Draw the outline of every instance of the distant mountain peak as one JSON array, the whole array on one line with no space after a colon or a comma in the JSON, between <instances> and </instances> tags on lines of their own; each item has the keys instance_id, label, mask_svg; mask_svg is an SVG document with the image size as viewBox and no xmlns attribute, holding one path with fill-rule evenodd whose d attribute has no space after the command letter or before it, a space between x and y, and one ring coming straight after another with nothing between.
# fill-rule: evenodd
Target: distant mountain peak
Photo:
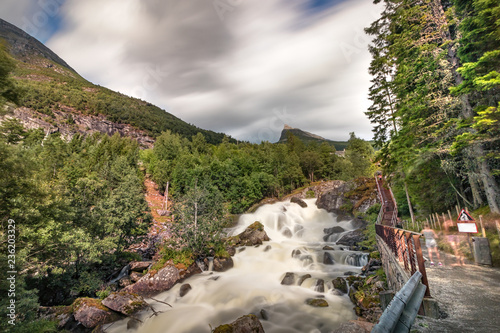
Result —
<instances>
[{"instance_id":1,"label":"distant mountain peak","mask_svg":"<svg viewBox=\"0 0 500 333\"><path fill-rule=\"evenodd\" d=\"M312 139L320 141L330 141L320 136L297 128L294 128L286 124L285 124L281 134L280 140L278 141L282 142L287 140L286 135L286 133L290 131L296 136L297 136L302 139L306 139L306 141L310 139Z\"/></svg>"},{"instance_id":2,"label":"distant mountain peak","mask_svg":"<svg viewBox=\"0 0 500 333\"><path fill-rule=\"evenodd\" d=\"M337 151L343 150L347 146L347 142L343 141L334 141L326 139L324 137L302 130L298 128L294 128L286 124L285 124L280 137L278 143L283 143L287 142L287 134L290 133L305 143L311 142L315 141L320 143L322 142L326 142L335 147Z\"/></svg>"}]
</instances>

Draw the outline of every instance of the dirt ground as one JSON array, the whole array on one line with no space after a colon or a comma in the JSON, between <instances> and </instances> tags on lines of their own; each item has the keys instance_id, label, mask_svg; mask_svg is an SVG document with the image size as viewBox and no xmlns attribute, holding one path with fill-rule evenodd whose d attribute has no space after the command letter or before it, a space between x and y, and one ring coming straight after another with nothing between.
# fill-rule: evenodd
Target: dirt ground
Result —
<instances>
[{"instance_id":1,"label":"dirt ground","mask_svg":"<svg viewBox=\"0 0 500 333\"><path fill-rule=\"evenodd\" d=\"M500 332L500 269L477 265L466 260L464 265L460 265L460 259L452 255L440 252L442 266L437 265L437 259L433 267L426 263L431 296L436 299L442 312L443 318L435 319L418 316L410 332L451 332L455 333L480 332L484 333L495 332ZM423 257L429 257L426 249Z\"/></svg>"}]
</instances>

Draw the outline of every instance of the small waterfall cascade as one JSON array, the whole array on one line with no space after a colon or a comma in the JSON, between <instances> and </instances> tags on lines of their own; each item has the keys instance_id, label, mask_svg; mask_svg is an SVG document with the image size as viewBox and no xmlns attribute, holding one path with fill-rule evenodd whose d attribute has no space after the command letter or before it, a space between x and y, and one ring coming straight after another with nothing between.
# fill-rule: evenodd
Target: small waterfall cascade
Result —
<instances>
[{"instance_id":1,"label":"small waterfall cascade","mask_svg":"<svg viewBox=\"0 0 500 333\"><path fill-rule=\"evenodd\" d=\"M127 331L127 319L114 323L106 332L183 333L210 333L211 329L223 324L232 322L241 316L253 313L260 319L266 333L324 333L332 331L342 323L356 318L351 301L347 295L343 295L333 288L332 280L348 272L359 273L368 260L368 254L359 252L350 251L345 247L331 242L332 236L324 240L326 228L340 227L346 232L353 230L351 221L338 221L336 216L316 207L314 199L308 199L306 209L289 202L281 202L260 207L255 213L242 215L237 225L227 231L229 235L236 235L242 232L255 221L260 221L271 240L260 246L238 248L233 260L234 268L220 274L209 270L183 281L191 285L192 289L183 297L179 296L181 284L176 285L168 291L155 296L155 299L171 304L172 308L150 299L145 299L161 314L150 318L151 313L147 312L136 314L144 323L137 329ZM305 302L312 298L321 298L327 301L330 306L321 308L312 307Z\"/></svg>"}]
</instances>

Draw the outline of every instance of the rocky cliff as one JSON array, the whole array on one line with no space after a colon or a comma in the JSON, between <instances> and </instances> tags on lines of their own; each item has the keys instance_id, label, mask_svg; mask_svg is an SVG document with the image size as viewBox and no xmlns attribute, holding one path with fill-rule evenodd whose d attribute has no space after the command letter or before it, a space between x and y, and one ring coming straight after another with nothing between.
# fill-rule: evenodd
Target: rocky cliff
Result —
<instances>
[{"instance_id":1,"label":"rocky cliff","mask_svg":"<svg viewBox=\"0 0 500 333\"><path fill-rule=\"evenodd\" d=\"M0 117L0 124L7 119L11 118L15 118L24 126L25 130L40 129L47 134L60 133L62 138L69 141L76 134L81 134L85 136L98 132L110 135L117 133L123 137L129 137L138 141L141 147L146 148L151 148L154 143L154 138L148 136L145 132L130 125L113 122L108 120L103 116L83 115L76 110L63 106L60 111L53 111L53 117L35 111L29 108L24 107L16 108L10 108L9 113Z\"/></svg>"},{"instance_id":2,"label":"rocky cliff","mask_svg":"<svg viewBox=\"0 0 500 333\"><path fill-rule=\"evenodd\" d=\"M318 208L322 208L330 212L341 215L346 214L352 214L356 211L357 212L365 213L368 209L378 201L375 179L362 177L350 182L338 181L333 181L331 185L326 190L321 192L316 203Z\"/></svg>"}]
</instances>

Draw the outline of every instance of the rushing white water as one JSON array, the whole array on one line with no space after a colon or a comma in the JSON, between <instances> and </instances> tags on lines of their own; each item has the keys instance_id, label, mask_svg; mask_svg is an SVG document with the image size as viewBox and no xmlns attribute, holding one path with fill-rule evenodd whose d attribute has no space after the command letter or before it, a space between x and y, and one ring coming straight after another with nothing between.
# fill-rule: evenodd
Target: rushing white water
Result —
<instances>
[{"instance_id":1,"label":"rushing white water","mask_svg":"<svg viewBox=\"0 0 500 333\"><path fill-rule=\"evenodd\" d=\"M169 303L172 307L147 299L148 303L152 304L156 311L164 311L160 315L147 319L152 313L146 312L136 315L146 322L138 328L137 332L209 333L214 328L222 324L229 323L243 315L254 313L259 317L266 333L305 333L330 332L342 323L355 318L352 304L347 295L340 295L333 289L331 280L347 271L359 273L362 265L366 264L366 255L345 250L331 242L323 242L324 229L339 226L347 231L352 230L351 221L337 221L334 215L316 208L315 199L307 200L308 208L302 208L297 204L285 202L262 206L255 213L242 215L237 226L228 231L230 235L238 234L255 221L261 221L271 240L258 247L240 248L234 258L234 268L223 273L207 272L192 277L183 282L191 284L192 288L182 299L179 295L181 283L154 298ZM296 281L305 274L310 274L311 278L306 279L301 285L280 285L287 271L295 273ZM330 305L325 308L314 308L304 302L311 298L324 298ZM106 332L126 332L127 320L113 324ZM316 291L318 279L324 280L324 292ZM333 260L334 264L324 264L325 256ZM335 250L324 250L324 246L329 246Z\"/></svg>"}]
</instances>

